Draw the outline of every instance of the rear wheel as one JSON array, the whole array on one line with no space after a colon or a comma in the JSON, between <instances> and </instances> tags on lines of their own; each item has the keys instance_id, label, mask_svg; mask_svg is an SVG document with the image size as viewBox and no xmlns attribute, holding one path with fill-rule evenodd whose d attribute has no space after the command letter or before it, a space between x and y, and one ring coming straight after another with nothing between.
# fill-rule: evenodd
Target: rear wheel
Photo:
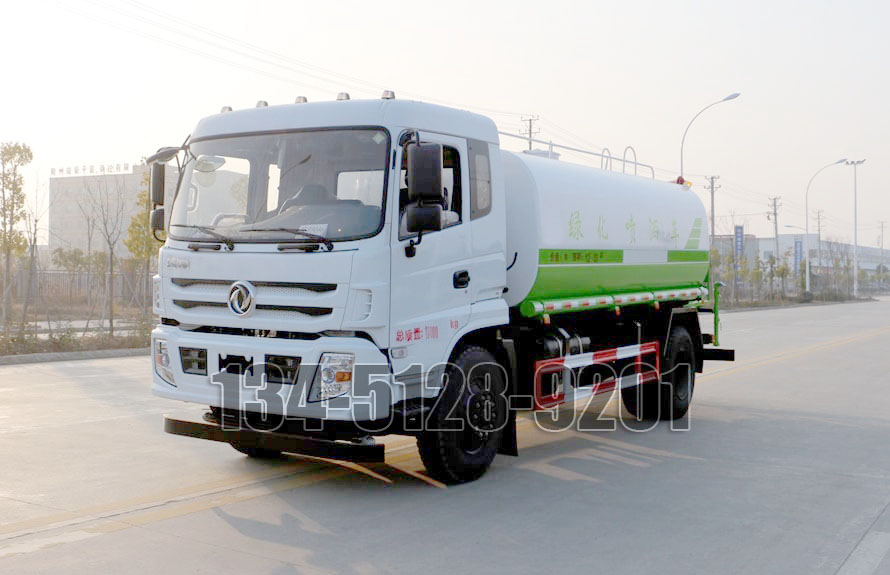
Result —
<instances>
[{"instance_id":1,"label":"rear wheel","mask_svg":"<svg viewBox=\"0 0 890 575\"><path fill-rule=\"evenodd\" d=\"M622 389L622 399L626 410L639 419L660 419L675 420L685 416L690 406L694 388L695 366L695 351L692 337L686 327L675 327L670 331L662 372L661 383L651 383Z\"/></svg>"},{"instance_id":2,"label":"rear wheel","mask_svg":"<svg viewBox=\"0 0 890 575\"><path fill-rule=\"evenodd\" d=\"M455 484L475 480L483 475L495 458L507 419L506 382L503 372L491 353L479 346L463 347L446 370L445 385L433 412L427 420L425 429L418 438L418 446L421 458L431 476L446 483Z\"/></svg>"}]
</instances>

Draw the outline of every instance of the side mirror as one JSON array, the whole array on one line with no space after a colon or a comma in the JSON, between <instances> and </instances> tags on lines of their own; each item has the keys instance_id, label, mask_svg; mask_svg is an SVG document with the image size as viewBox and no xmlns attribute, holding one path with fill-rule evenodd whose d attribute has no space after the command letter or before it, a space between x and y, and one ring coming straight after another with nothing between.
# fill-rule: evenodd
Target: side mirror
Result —
<instances>
[{"instance_id":1,"label":"side mirror","mask_svg":"<svg viewBox=\"0 0 890 575\"><path fill-rule=\"evenodd\" d=\"M164 231L165 227L165 215L163 207L153 209L150 213L149 220L149 226L152 232Z\"/></svg>"},{"instance_id":2,"label":"side mirror","mask_svg":"<svg viewBox=\"0 0 890 575\"><path fill-rule=\"evenodd\" d=\"M155 163L151 165L150 178L150 194L152 206L156 206L163 205L164 201L165 183L165 165L162 163Z\"/></svg>"},{"instance_id":3,"label":"side mirror","mask_svg":"<svg viewBox=\"0 0 890 575\"><path fill-rule=\"evenodd\" d=\"M410 233L419 233L431 231L437 231L442 229L442 207L437 204L430 206L420 206L413 204L406 206L406 214L405 212L407 231Z\"/></svg>"},{"instance_id":4,"label":"side mirror","mask_svg":"<svg viewBox=\"0 0 890 575\"><path fill-rule=\"evenodd\" d=\"M442 185L442 145L430 143L411 143L407 144L407 184L409 201L424 203L439 203L445 200Z\"/></svg>"}]
</instances>

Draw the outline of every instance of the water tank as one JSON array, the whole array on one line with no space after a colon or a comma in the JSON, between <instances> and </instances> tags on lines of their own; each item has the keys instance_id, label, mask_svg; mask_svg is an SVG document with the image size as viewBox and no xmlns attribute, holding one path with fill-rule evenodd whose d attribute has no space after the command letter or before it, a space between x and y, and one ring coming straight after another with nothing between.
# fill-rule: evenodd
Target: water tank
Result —
<instances>
[{"instance_id":1,"label":"water tank","mask_svg":"<svg viewBox=\"0 0 890 575\"><path fill-rule=\"evenodd\" d=\"M708 271L708 241L706 211L700 199L686 186L504 151L502 157L506 196L508 269L506 302L511 306L519 306L525 316L540 313L547 302L551 311L555 302L582 308L622 303L623 298L611 299L614 295L633 294L635 304L638 292L654 299L693 299L699 295Z\"/></svg>"}]
</instances>

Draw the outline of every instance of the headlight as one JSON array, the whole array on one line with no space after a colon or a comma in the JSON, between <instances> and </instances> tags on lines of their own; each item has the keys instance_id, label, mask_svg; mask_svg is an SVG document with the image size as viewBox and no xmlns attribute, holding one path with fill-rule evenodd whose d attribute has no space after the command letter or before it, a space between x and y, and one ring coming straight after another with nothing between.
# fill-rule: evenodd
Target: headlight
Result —
<instances>
[{"instance_id":1,"label":"headlight","mask_svg":"<svg viewBox=\"0 0 890 575\"><path fill-rule=\"evenodd\" d=\"M157 316L162 316L164 312L162 294L162 285L160 275L154 275L152 279L152 305L153 311Z\"/></svg>"},{"instance_id":2,"label":"headlight","mask_svg":"<svg viewBox=\"0 0 890 575\"><path fill-rule=\"evenodd\" d=\"M348 393L352 385L354 361L354 354L340 353L324 353L321 357L315 376L311 397L317 401L324 401Z\"/></svg>"},{"instance_id":3,"label":"headlight","mask_svg":"<svg viewBox=\"0 0 890 575\"><path fill-rule=\"evenodd\" d=\"M171 361L167 341L162 339L155 339L153 345L154 349L153 354L156 371L160 377L169 383L175 385L175 379L171 367Z\"/></svg>"}]
</instances>

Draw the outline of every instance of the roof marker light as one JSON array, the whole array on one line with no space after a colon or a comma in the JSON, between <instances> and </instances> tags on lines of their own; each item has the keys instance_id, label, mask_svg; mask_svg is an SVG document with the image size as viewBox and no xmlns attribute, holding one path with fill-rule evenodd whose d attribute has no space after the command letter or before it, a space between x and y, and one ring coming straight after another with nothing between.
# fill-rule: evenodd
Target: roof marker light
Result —
<instances>
[{"instance_id":1,"label":"roof marker light","mask_svg":"<svg viewBox=\"0 0 890 575\"><path fill-rule=\"evenodd\" d=\"M390 90L384 90L381 97L386 100L390 100L395 99L395 95L394 91Z\"/></svg>"},{"instance_id":2,"label":"roof marker light","mask_svg":"<svg viewBox=\"0 0 890 575\"><path fill-rule=\"evenodd\" d=\"M296 104L307 103L308 101L307 97L303 96L297 96L295 100L295 102Z\"/></svg>"},{"instance_id":3,"label":"roof marker light","mask_svg":"<svg viewBox=\"0 0 890 575\"><path fill-rule=\"evenodd\" d=\"M259 100L258 102L257 100L256 107L259 108L264 107L268 107L268 102L264 100Z\"/></svg>"},{"instance_id":4,"label":"roof marker light","mask_svg":"<svg viewBox=\"0 0 890 575\"><path fill-rule=\"evenodd\" d=\"M339 92L337 96L337 101L345 101L350 100L350 95L346 92Z\"/></svg>"},{"instance_id":5,"label":"roof marker light","mask_svg":"<svg viewBox=\"0 0 890 575\"><path fill-rule=\"evenodd\" d=\"M225 113L233 111L231 106L223 106L220 111L220 113Z\"/></svg>"}]
</instances>

